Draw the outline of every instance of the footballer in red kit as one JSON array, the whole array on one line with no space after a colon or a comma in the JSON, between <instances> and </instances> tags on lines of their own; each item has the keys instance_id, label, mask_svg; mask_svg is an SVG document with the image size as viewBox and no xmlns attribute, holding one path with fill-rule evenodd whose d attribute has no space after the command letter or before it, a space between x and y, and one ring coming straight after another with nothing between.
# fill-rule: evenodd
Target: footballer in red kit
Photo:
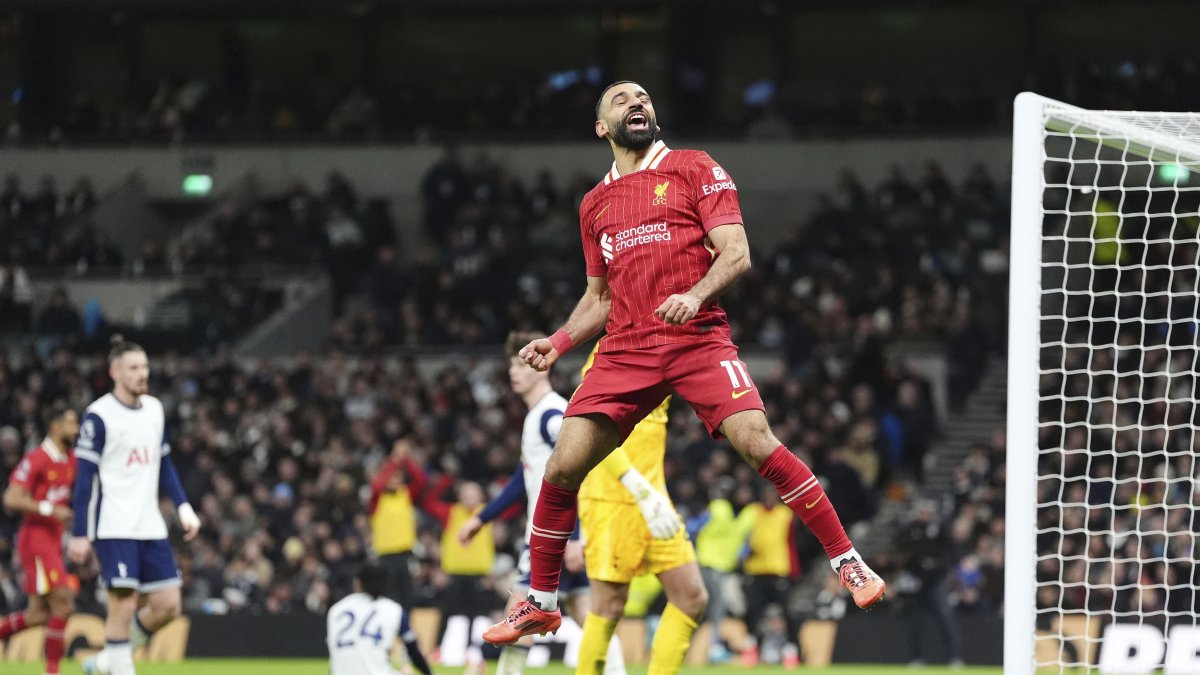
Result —
<instances>
[{"instance_id":1,"label":"footballer in red kit","mask_svg":"<svg viewBox=\"0 0 1200 675\"><path fill-rule=\"evenodd\" d=\"M53 410L47 415L48 431L42 443L25 455L11 475L2 500L6 509L24 514L17 538L17 551L25 576L24 590L29 597L28 609L0 618L0 641L28 627L46 624L44 636L45 673L57 675L65 648L63 633L68 618L73 610L73 589L64 563L63 542L65 528L74 515L70 506L76 469L73 448L79 432L79 420L76 411L61 407Z\"/></svg>"},{"instance_id":2,"label":"footballer in red kit","mask_svg":"<svg viewBox=\"0 0 1200 675\"><path fill-rule=\"evenodd\" d=\"M605 329L593 367L570 400L553 454L548 462L530 536L531 580L528 599L515 605L506 619L484 631L485 640L499 644L513 643L523 635L555 631L561 623L556 594L563 551L577 520L577 491L586 474L623 441L635 425L671 392L688 401L714 437L726 437L741 456L775 487L782 499L821 542L833 568L860 608L869 608L885 595L886 586L855 550L815 474L771 432L760 395L731 338L728 319L716 300L750 265L750 251L733 177L706 152L668 148L657 136L660 130L650 94L634 81L618 81L604 88L596 106L595 134L610 144L615 161L602 182L585 196L580 206L580 229L586 264L587 288L565 325L551 336L530 342L519 355L534 370L545 370L572 347Z\"/></svg>"}]
</instances>

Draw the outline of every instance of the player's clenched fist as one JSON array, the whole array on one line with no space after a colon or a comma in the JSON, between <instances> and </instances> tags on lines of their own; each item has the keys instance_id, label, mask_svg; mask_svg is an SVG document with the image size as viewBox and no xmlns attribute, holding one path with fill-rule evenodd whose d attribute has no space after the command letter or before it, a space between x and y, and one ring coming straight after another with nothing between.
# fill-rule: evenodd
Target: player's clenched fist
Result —
<instances>
[{"instance_id":1,"label":"player's clenched fist","mask_svg":"<svg viewBox=\"0 0 1200 675\"><path fill-rule=\"evenodd\" d=\"M548 338L543 338L532 341L519 351L519 358L532 368L540 372L546 372L558 358L559 354Z\"/></svg>"},{"instance_id":2,"label":"player's clenched fist","mask_svg":"<svg viewBox=\"0 0 1200 675\"><path fill-rule=\"evenodd\" d=\"M67 553L70 559L78 564L82 564L86 563L91 553L92 548L90 542L86 537L78 536L72 536L69 541Z\"/></svg>"},{"instance_id":3,"label":"player's clenched fist","mask_svg":"<svg viewBox=\"0 0 1200 675\"><path fill-rule=\"evenodd\" d=\"M484 524L477 514L466 521L459 530L457 534L458 541L464 546L468 544L480 530Z\"/></svg>"},{"instance_id":4,"label":"player's clenched fist","mask_svg":"<svg viewBox=\"0 0 1200 675\"><path fill-rule=\"evenodd\" d=\"M670 295L655 312L656 316L668 324L681 325L694 318L699 311L701 303L699 298L688 293Z\"/></svg>"}]
</instances>

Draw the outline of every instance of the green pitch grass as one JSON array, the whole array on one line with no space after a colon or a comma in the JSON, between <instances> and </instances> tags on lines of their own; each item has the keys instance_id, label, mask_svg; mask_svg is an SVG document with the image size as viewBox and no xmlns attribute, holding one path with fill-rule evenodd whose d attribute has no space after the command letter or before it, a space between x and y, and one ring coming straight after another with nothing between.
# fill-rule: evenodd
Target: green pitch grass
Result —
<instances>
[{"instance_id":1,"label":"green pitch grass","mask_svg":"<svg viewBox=\"0 0 1200 675\"><path fill-rule=\"evenodd\" d=\"M328 675L328 663L320 660L222 659L190 659L180 664L137 664L138 675ZM912 668L905 666L859 665L835 666L823 669L798 668L789 671L777 666L760 666L750 669L734 665L701 667L684 667L680 673L688 675L728 674L750 672L761 675L816 673L832 675L892 675L922 673L936 673L974 675L1001 675L1003 669L996 667L970 667L959 669L935 666ZM41 663L6 663L0 669L7 675L41 675ZM554 665L544 668L527 668L528 675L567 675L574 671L560 665ZM65 661L62 669L63 675L77 675L82 672L77 662ZM439 675L462 675L464 668L439 667L434 670ZM644 668L630 667L631 675L646 673ZM490 664L489 673L494 672L494 664Z\"/></svg>"}]
</instances>

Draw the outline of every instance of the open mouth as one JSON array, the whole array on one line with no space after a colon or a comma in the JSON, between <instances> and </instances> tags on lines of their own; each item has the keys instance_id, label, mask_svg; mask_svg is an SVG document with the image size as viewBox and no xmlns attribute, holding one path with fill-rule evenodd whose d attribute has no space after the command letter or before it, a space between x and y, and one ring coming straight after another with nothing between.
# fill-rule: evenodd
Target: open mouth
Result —
<instances>
[{"instance_id":1,"label":"open mouth","mask_svg":"<svg viewBox=\"0 0 1200 675\"><path fill-rule=\"evenodd\" d=\"M626 126L632 130L645 130L649 128L649 117L645 112L639 111L633 111L626 116L625 121Z\"/></svg>"}]
</instances>

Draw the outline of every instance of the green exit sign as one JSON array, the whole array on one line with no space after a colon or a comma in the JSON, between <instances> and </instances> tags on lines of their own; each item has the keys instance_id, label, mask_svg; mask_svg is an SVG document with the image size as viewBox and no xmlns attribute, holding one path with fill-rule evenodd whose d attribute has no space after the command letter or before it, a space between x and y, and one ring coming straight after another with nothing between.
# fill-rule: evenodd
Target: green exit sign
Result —
<instances>
[{"instance_id":1,"label":"green exit sign","mask_svg":"<svg viewBox=\"0 0 1200 675\"><path fill-rule=\"evenodd\" d=\"M211 175L205 174L192 174L184 177L182 183L182 191L185 196L202 197L207 196L211 193L213 186L213 180Z\"/></svg>"}]
</instances>

